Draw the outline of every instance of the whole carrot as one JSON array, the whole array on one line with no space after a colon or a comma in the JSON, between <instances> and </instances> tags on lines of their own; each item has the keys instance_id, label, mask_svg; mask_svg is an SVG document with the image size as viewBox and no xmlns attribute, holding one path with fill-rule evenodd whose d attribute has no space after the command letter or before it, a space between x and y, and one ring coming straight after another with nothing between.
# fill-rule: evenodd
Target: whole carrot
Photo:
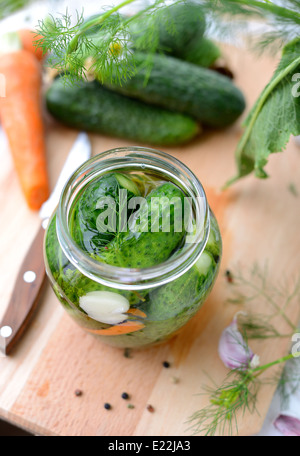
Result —
<instances>
[{"instance_id":1,"label":"whole carrot","mask_svg":"<svg viewBox=\"0 0 300 456\"><path fill-rule=\"evenodd\" d=\"M16 171L29 208L37 211L49 195L48 177L46 167L44 135L40 101L41 81L41 71L40 64L34 55L24 50L17 50L13 52L3 54L0 58L0 72L4 77L6 94L0 101L0 119L8 140Z\"/></svg>"},{"instance_id":2,"label":"whole carrot","mask_svg":"<svg viewBox=\"0 0 300 456\"><path fill-rule=\"evenodd\" d=\"M42 49L36 45L37 40L39 40L43 38L35 32L29 29L21 29L17 31L20 38L23 49L27 50L29 52L33 53L39 61L43 60L45 56Z\"/></svg>"}]
</instances>

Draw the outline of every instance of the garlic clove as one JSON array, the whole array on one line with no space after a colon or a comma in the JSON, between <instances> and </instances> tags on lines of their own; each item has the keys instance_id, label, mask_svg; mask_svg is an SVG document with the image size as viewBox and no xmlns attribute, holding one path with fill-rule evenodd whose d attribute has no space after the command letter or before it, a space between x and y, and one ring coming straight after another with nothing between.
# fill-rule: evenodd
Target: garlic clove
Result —
<instances>
[{"instance_id":1,"label":"garlic clove","mask_svg":"<svg viewBox=\"0 0 300 456\"><path fill-rule=\"evenodd\" d=\"M256 357L247 343L243 338L242 334L239 332L237 322L237 314L230 325L226 327L221 336L219 342L219 348L218 346L219 355L225 366L231 369L245 370L249 368L254 357L254 364L260 360Z\"/></svg>"},{"instance_id":2,"label":"garlic clove","mask_svg":"<svg viewBox=\"0 0 300 456\"><path fill-rule=\"evenodd\" d=\"M79 305L88 315L90 317L97 321L108 324L116 324L120 323L128 317L124 314L129 310L130 306L129 301L123 296L117 293L105 291L93 291L79 298Z\"/></svg>"},{"instance_id":3,"label":"garlic clove","mask_svg":"<svg viewBox=\"0 0 300 456\"><path fill-rule=\"evenodd\" d=\"M281 413L276 419L274 423L275 428L285 436L300 436L300 416L296 416L290 413Z\"/></svg>"}]
</instances>

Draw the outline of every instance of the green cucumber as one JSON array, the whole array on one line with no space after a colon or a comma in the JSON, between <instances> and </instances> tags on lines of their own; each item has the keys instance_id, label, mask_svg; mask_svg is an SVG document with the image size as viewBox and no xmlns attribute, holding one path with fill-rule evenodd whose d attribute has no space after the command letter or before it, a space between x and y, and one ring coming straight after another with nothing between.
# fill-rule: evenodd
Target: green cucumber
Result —
<instances>
[{"instance_id":1,"label":"green cucumber","mask_svg":"<svg viewBox=\"0 0 300 456\"><path fill-rule=\"evenodd\" d=\"M154 15L150 15L145 19L139 21L139 23L135 22L134 25L129 26L129 30L133 41L133 48L145 51L151 51L153 45L153 41L157 41L157 52L161 52L179 57L183 54L185 49L188 47L195 36L203 36L205 28L205 18L202 6L193 2L189 1L184 3L174 4L161 9ZM153 34L152 41L146 39L150 32Z\"/></svg>"},{"instance_id":2,"label":"green cucumber","mask_svg":"<svg viewBox=\"0 0 300 456\"><path fill-rule=\"evenodd\" d=\"M124 174L119 173L115 173L115 176L117 180L119 183L120 187L125 189L132 193L135 196L139 196L140 194L138 187L133 180L129 179L129 177Z\"/></svg>"},{"instance_id":3,"label":"green cucumber","mask_svg":"<svg viewBox=\"0 0 300 456\"><path fill-rule=\"evenodd\" d=\"M206 276L208 273L214 262L214 261L210 253L206 251L203 251L203 252L199 259L195 264L195 266L200 276Z\"/></svg>"},{"instance_id":4,"label":"green cucumber","mask_svg":"<svg viewBox=\"0 0 300 456\"><path fill-rule=\"evenodd\" d=\"M146 302L141 304L140 309L147 314L147 318L151 321L165 321L171 319L176 319L182 325L186 321L182 321L182 317L187 321L193 313L199 309L199 301L203 302L212 285L215 274L215 270L217 266L211 255L204 251L195 265L188 272L177 279L165 285L149 292L149 298Z\"/></svg>"},{"instance_id":5,"label":"green cucumber","mask_svg":"<svg viewBox=\"0 0 300 456\"><path fill-rule=\"evenodd\" d=\"M211 211L210 224L210 231L208 240L204 250L208 251L213 256L216 262L218 262L221 256L222 250L222 243L221 239L220 230L216 219L213 213Z\"/></svg>"},{"instance_id":6,"label":"green cucumber","mask_svg":"<svg viewBox=\"0 0 300 456\"><path fill-rule=\"evenodd\" d=\"M135 59L137 70L134 76L120 84L107 81L103 84L112 89L130 97L134 97L147 103L163 107L189 115L209 126L216 127L224 127L230 125L241 115L245 108L245 100L241 91L226 77L216 72L170 56L156 54L150 55L142 53L135 53ZM153 66L149 75L149 60Z\"/></svg>"},{"instance_id":7,"label":"green cucumber","mask_svg":"<svg viewBox=\"0 0 300 456\"><path fill-rule=\"evenodd\" d=\"M209 39L205 37L200 37L192 41L189 46L185 48L179 58L188 62L204 67L211 67L216 60L221 56L221 51L219 47L215 43Z\"/></svg>"},{"instance_id":8,"label":"green cucumber","mask_svg":"<svg viewBox=\"0 0 300 456\"><path fill-rule=\"evenodd\" d=\"M198 134L200 129L196 121L189 116L145 104L140 101L131 99L102 87L97 81L91 82L83 82L70 86L65 84L62 78L57 78L53 83L46 95L46 101L49 112L59 121L73 128L125 138L148 144L165 146L182 144L188 142Z\"/></svg>"},{"instance_id":9,"label":"green cucumber","mask_svg":"<svg viewBox=\"0 0 300 456\"><path fill-rule=\"evenodd\" d=\"M129 229L125 232L121 232L108 246L108 250L103 250L97 259L111 265L130 268L144 268L156 265L168 260L173 251L181 245L185 235L184 227L182 225L182 216L184 208L184 195L182 191L172 183L165 183L158 187L149 194L146 199L146 204L144 208L136 212L133 221L138 219L140 228L135 231L131 229L132 227L129 220ZM163 229L163 218L168 212L170 215L168 231ZM160 198L159 210L155 212L152 198ZM156 220L158 229L155 231L152 229ZM169 204L176 199L177 206ZM176 228L181 224L181 229ZM167 212L167 206L171 208Z\"/></svg>"},{"instance_id":10,"label":"green cucumber","mask_svg":"<svg viewBox=\"0 0 300 456\"><path fill-rule=\"evenodd\" d=\"M73 238L79 247L91 254L97 255L99 251L114 239L119 228L119 189L126 189L126 204L132 197L141 195L136 185L128 179L126 175L119 173L110 173L100 177L91 183L82 191L73 208L70 219L70 228ZM110 230L101 228L101 219L99 223L99 217L107 208L109 202L107 198L111 198L115 205L116 212L115 217L115 226Z\"/></svg>"},{"instance_id":11,"label":"green cucumber","mask_svg":"<svg viewBox=\"0 0 300 456\"><path fill-rule=\"evenodd\" d=\"M167 54L203 67L209 67L221 56L221 52L219 48L214 42L203 36L205 31L206 21L202 5L190 2L175 4L163 9L156 14L129 26L129 31L131 34L133 42L133 47L136 51L149 52L153 52L153 42L157 42L156 52ZM149 40L146 39L147 34L153 33L154 25L156 28L158 36L154 35L155 39Z\"/></svg>"},{"instance_id":12,"label":"green cucumber","mask_svg":"<svg viewBox=\"0 0 300 456\"><path fill-rule=\"evenodd\" d=\"M102 327L99 323L94 321L87 317L85 322L81 312L76 312L76 308L79 307L79 298L88 293L94 291L109 291L121 294L127 298L131 306L135 306L139 304L144 295L146 297L146 292L142 291L136 292L121 290L105 286L92 280L81 273L68 259L63 252L57 239L56 226L56 215L54 215L49 224L45 241L45 248L46 256L50 271L56 281L55 292L59 300L62 300L68 311L73 311L73 317L77 316L79 321L84 322L86 327L95 328ZM66 298L77 307L71 306L69 302L62 297L61 290L66 296Z\"/></svg>"}]
</instances>

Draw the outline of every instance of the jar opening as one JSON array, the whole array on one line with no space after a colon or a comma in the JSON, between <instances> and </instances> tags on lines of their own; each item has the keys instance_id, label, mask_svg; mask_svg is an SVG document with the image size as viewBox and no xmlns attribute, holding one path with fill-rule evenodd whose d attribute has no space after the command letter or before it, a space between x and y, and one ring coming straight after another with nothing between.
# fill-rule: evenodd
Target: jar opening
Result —
<instances>
[{"instance_id":1,"label":"jar opening","mask_svg":"<svg viewBox=\"0 0 300 456\"><path fill-rule=\"evenodd\" d=\"M141 147L110 149L94 157L81 166L71 177L64 187L58 207L57 216L57 234L59 242L64 253L73 265L87 277L106 286L121 289L140 290L162 285L175 279L183 274L195 264L204 249L208 239L210 228L209 208L204 190L198 179L183 163L166 153ZM184 223L187 230L184 246L167 260L155 266L139 269L113 266L94 259L80 248L73 239L70 233L70 213L75 201L85 188L95 180L108 173L121 172L138 172L155 174L162 177L167 181L173 183L182 190L186 197L185 203L192 211L193 225L190 224L191 219Z\"/></svg>"}]
</instances>

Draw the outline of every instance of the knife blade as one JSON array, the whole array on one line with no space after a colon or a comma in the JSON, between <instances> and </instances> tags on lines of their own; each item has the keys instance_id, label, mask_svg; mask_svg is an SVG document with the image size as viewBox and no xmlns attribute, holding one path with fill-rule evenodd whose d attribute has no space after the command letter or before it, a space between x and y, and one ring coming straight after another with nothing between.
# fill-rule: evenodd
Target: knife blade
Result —
<instances>
[{"instance_id":1,"label":"knife blade","mask_svg":"<svg viewBox=\"0 0 300 456\"><path fill-rule=\"evenodd\" d=\"M56 184L54 189L49 198L42 206L39 213L41 220L41 225L27 253L19 270L10 300L3 318L0 324L0 350L4 355L8 355L21 337L28 325L37 307L46 275L43 256L43 245L45 230L49 220L57 205L62 191L69 178L83 163L91 157L91 146L87 133L81 132L78 136L69 153Z\"/></svg>"}]
</instances>

